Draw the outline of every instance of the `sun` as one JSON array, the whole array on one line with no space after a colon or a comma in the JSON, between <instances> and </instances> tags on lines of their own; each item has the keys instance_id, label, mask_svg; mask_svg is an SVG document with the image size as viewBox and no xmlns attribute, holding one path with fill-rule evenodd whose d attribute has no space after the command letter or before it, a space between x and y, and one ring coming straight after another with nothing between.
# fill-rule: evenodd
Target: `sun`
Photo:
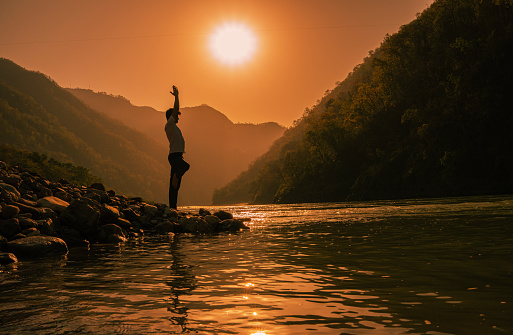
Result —
<instances>
[{"instance_id":1,"label":"sun","mask_svg":"<svg viewBox=\"0 0 513 335\"><path fill-rule=\"evenodd\" d=\"M252 30L242 23L232 22L225 23L217 27L210 36L209 41L210 50L213 56L222 63L229 65L240 65L250 60L255 54L257 47L257 39Z\"/></svg>"}]
</instances>

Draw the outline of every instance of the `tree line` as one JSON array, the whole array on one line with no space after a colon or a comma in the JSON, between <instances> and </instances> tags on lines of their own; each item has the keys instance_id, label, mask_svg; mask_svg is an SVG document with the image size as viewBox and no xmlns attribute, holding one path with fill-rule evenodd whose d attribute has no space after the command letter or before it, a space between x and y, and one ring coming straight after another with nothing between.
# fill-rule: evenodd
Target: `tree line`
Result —
<instances>
[{"instance_id":1,"label":"tree line","mask_svg":"<svg viewBox=\"0 0 513 335\"><path fill-rule=\"evenodd\" d=\"M258 203L312 202L507 193L513 192L513 99L513 62L513 0L437 0L413 21L401 27L398 33L386 36L380 46L369 54L360 65L311 109L307 109L301 119L261 157L234 181L214 193L214 204L247 202Z\"/></svg>"}]
</instances>

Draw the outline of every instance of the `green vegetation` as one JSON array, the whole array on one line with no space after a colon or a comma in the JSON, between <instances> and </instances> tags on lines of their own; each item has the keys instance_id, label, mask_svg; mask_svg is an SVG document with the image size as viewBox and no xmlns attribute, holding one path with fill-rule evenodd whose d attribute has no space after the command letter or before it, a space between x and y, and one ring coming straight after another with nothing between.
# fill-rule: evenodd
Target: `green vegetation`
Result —
<instances>
[{"instance_id":1,"label":"green vegetation","mask_svg":"<svg viewBox=\"0 0 513 335\"><path fill-rule=\"evenodd\" d=\"M270 151L260 158L235 180L214 194L214 204L249 202L263 203L278 202L312 202L371 199L504 193L513 192L513 90L513 0L437 0L413 22L402 27L398 33L386 37L379 48L373 52L340 84L333 91L329 92L274 144Z\"/></svg>"},{"instance_id":2,"label":"green vegetation","mask_svg":"<svg viewBox=\"0 0 513 335\"><path fill-rule=\"evenodd\" d=\"M103 181L99 178L90 174L86 168L79 166L75 166L70 163L61 163L52 158L50 158L45 155L34 152L30 152L26 150L21 150L5 145L0 145L0 160L12 166L20 166L38 174L47 179L54 181L58 181L63 179L75 185L82 186L89 186L92 184L97 182L102 183Z\"/></svg>"}]
</instances>

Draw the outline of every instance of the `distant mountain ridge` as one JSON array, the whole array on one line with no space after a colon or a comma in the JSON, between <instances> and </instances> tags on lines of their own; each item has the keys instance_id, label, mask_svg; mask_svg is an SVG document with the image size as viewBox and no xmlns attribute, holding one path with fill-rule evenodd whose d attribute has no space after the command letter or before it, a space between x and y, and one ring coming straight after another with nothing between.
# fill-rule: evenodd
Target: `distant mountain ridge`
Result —
<instances>
[{"instance_id":1,"label":"distant mountain ridge","mask_svg":"<svg viewBox=\"0 0 513 335\"><path fill-rule=\"evenodd\" d=\"M150 200L167 203L167 192L169 173L169 165L167 161L168 145L164 132L165 114L149 107L134 107L126 98L79 89L65 90L44 74L26 70L9 60L1 58L0 63L0 129L0 142L18 148L42 153L64 162L69 162L85 167L104 180L106 185L128 195L136 194ZM232 179L260 154L266 151L273 141L283 133L284 128L274 123L258 125L234 124L223 114L207 106L182 108L182 117L179 124L186 138L187 148L187 158L192 167L185 177L180 194L181 205L207 205L211 203L212 192Z\"/></svg>"},{"instance_id":2,"label":"distant mountain ridge","mask_svg":"<svg viewBox=\"0 0 513 335\"><path fill-rule=\"evenodd\" d=\"M186 150L185 159L191 164L191 168L184 178L179 197L189 204L210 204L214 189L223 186L247 168L249 164L268 149L274 141L283 134L285 128L273 122L258 124L235 124L222 113L207 105L192 107L181 107L181 114L179 124L186 141ZM164 112L148 107L133 106L126 98L84 89L66 89L71 93L92 108L154 139L167 149L161 151L161 156L166 156L168 143L164 132L165 118Z\"/></svg>"}]
</instances>

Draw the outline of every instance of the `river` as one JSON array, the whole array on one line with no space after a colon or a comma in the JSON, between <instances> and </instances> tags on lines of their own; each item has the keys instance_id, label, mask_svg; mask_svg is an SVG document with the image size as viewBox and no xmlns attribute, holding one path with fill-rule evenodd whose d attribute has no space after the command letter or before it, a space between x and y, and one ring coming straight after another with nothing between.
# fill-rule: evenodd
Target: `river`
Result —
<instances>
[{"instance_id":1,"label":"river","mask_svg":"<svg viewBox=\"0 0 513 335\"><path fill-rule=\"evenodd\" d=\"M25 261L0 268L0 334L245 334L249 335L306 334L513 334L513 197L495 196L391 201L221 207L239 217L251 218L249 231L211 236L150 236L121 245L93 245L90 250L74 249L65 258ZM184 208L196 214L199 208Z\"/></svg>"}]
</instances>

